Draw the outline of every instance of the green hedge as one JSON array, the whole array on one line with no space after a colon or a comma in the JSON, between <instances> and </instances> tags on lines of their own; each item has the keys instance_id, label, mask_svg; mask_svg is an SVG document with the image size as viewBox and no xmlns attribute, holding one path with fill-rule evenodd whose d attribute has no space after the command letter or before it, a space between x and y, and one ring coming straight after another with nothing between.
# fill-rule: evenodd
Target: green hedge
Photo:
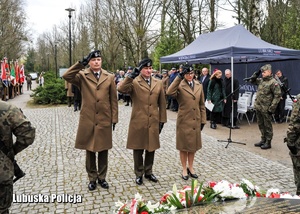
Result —
<instances>
[{"instance_id":1,"label":"green hedge","mask_svg":"<svg viewBox=\"0 0 300 214\"><path fill-rule=\"evenodd\" d=\"M49 104L55 104L53 105L61 104L65 104L67 103L67 99L66 92L64 88L65 86L65 82L63 79L59 78L55 78L55 74L51 72L47 72L43 74L44 78L44 86L37 86L37 88L33 90L33 102L36 104L44 104L42 105Z\"/></svg>"}]
</instances>

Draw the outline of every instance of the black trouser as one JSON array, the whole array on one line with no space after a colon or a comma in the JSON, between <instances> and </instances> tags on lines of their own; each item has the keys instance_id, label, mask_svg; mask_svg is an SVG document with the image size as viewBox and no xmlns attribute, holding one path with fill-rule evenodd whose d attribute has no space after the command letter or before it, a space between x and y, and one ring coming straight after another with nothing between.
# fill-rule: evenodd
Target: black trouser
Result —
<instances>
[{"instance_id":1,"label":"black trouser","mask_svg":"<svg viewBox=\"0 0 300 214\"><path fill-rule=\"evenodd\" d=\"M152 168L154 161L154 155L155 151L150 152L146 150L141 149L139 150L133 150L134 166L134 170L137 177L141 176L144 174L148 175L152 174ZM143 154L145 150L145 161L143 158Z\"/></svg>"},{"instance_id":2,"label":"black trouser","mask_svg":"<svg viewBox=\"0 0 300 214\"><path fill-rule=\"evenodd\" d=\"M9 213L9 209L12 203L13 199L13 178L10 179L12 180L4 181L4 182L0 184L0 213L3 214L7 214Z\"/></svg>"},{"instance_id":3,"label":"black trouser","mask_svg":"<svg viewBox=\"0 0 300 214\"><path fill-rule=\"evenodd\" d=\"M283 120L284 116L285 100L286 99L280 99L280 100L275 111L275 120L279 121L282 120Z\"/></svg>"},{"instance_id":4,"label":"black trouser","mask_svg":"<svg viewBox=\"0 0 300 214\"><path fill-rule=\"evenodd\" d=\"M96 152L86 151L86 169L90 181L96 181L98 177L100 180L105 179L107 171L108 165L108 150L103 150L105 151L98 152L98 160L97 158L98 165L98 169L97 171L96 160Z\"/></svg>"},{"instance_id":5,"label":"black trouser","mask_svg":"<svg viewBox=\"0 0 300 214\"><path fill-rule=\"evenodd\" d=\"M211 123L219 123L221 118L221 113L223 112L211 112L210 115L210 119Z\"/></svg>"}]
</instances>

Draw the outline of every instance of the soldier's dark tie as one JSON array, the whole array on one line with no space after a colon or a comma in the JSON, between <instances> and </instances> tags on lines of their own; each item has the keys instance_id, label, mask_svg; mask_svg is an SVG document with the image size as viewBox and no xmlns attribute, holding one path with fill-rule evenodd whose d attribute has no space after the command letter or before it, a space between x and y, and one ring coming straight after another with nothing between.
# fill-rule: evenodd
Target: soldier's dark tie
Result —
<instances>
[{"instance_id":1,"label":"soldier's dark tie","mask_svg":"<svg viewBox=\"0 0 300 214\"><path fill-rule=\"evenodd\" d=\"M148 79L146 79L147 84L150 85L150 80Z\"/></svg>"},{"instance_id":2,"label":"soldier's dark tie","mask_svg":"<svg viewBox=\"0 0 300 214\"><path fill-rule=\"evenodd\" d=\"M99 79L99 73L97 72L95 73L94 74L97 80Z\"/></svg>"},{"instance_id":3,"label":"soldier's dark tie","mask_svg":"<svg viewBox=\"0 0 300 214\"><path fill-rule=\"evenodd\" d=\"M192 82L189 82L189 85L191 89L193 89L193 85Z\"/></svg>"}]
</instances>

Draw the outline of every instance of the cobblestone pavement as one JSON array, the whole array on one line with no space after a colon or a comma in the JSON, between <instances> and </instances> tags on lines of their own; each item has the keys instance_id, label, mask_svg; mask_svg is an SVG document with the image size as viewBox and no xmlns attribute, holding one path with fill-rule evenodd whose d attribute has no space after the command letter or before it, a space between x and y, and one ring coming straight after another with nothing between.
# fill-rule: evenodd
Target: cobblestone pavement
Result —
<instances>
[{"instance_id":1,"label":"cobblestone pavement","mask_svg":"<svg viewBox=\"0 0 300 214\"><path fill-rule=\"evenodd\" d=\"M157 202L165 192L171 190L174 183L180 188L184 185L190 185L191 180L185 182L181 178L181 165L179 159L179 153L175 148L175 131L176 123L175 119L169 119L160 135L161 143L161 148L156 151L154 167L154 173L160 181L155 184L145 179L143 185L139 186L135 184L133 166L132 150L126 150L126 143L129 119L132 108L119 104L119 121L113 134L113 147L109 152L109 164L107 178L110 188L106 190L97 185L96 191L88 192L88 178L85 169L85 151L75 149L74 145L79 117L79 112L74 112L73 109L65 106L44 108L28 108L24 105L25 99L29 99L29 91L9 101L23 108L25 114L36 128L36 140L32 145L16 156L17 160L22 169L26 172L26 176L17 182L14 187L15 198L16 202L11 207L11 213L112 213L116 200L129 201L138 191L147 200ZM226 143L218 142L214 137L203 134L203 148L196 154L194 166L200 181L217 181L223 179L233 182L238 182L244 178L252 181L262 189L278 188L282 191L295 193L295 186L293 180L293 172L291 167L279 163L265 158L235 146L225 149ZM25 200L23 196L40 196L38 203L23 203L17 201ZM78 203L72 203L72 197L77 198ZM58 197L53 202L51 197Z\"/></svg>"}]
</instances>

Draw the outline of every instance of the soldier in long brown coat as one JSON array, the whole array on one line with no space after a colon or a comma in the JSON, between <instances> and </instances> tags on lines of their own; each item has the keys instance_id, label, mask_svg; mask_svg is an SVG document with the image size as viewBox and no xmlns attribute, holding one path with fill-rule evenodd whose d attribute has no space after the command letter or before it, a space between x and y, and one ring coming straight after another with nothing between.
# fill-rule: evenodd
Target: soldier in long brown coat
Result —
<instances>
[{"instance_id":1,"label":"soldier in long brown coat","mask_svg":"<svg viewBox=\"0 0 300 214\"><path fill-rule=\"evenodd\" d=\"M102 187L107 189L109 186L105 179L108 165L108 150L112 148L112 129L118 121L118 107L116 86L114 80L114 76L101 68L102 62L100 51L93 51L81 61L75 64L67 70L63 77L67 81L75 85L80 89L82 97L82 103L80 115L79 125L76 138L75 148L86 150L86 168L90 182L88 186L89 190L94 190L96 187L96 179ZM96 152L98 152L98 171L96 167ZM85 69L85 68L88 63L90 67Z\"/></svg>"},{"instance_id":2,"label":"soldier in long brown coat","mask_svg":"<svg viewBox=\"0 0 300 214\"><path fill-rule=\"evenodd\" d=\"M118 89L118 91L124 94L130 94L132 101L132 111L129 128L127 143L127 149L133 149L134 165L134 169L136 176L136 183L139 185L143 184L143 176L145 173L145 178L149 179L150 181L157 182L157 178L153 175L152 168L154 160L154 153L156 149L160 148L159 135L164 123L167 122L165 95L162 82L161 80L151 77L152 65L152 59L143 59L139 64L139 68L135 68L125 79ZM143 154L145 150L145 162L143 159Z\"/></svg>"},{"instance_id":3,"label":"soldier in long brown coat","mask_svg":"<svg viewBox=\"0 0 300 214\"><path fill-rule=\"evenodd\" d=\"M67 99L68 107L71 107L73 96L74 98L74 93L72 91L72 84L66 81L65 82L65 90L67 94Z\"/></svg>"},{"instance_id":4,"label":"soldier in long brown coat","mask_svg":"<svg viewBox=\"0 0 300 214\"><path fill-rule=\"evenodd\" d=\"M183 70L175 79L169 87L166 94L174 97L178 100L179 108L177 117L176 134L176 149L180 151L180 158L182 166L182 179L187 180L190 176L194 178L198 178L194 171L193 164L196 151L202 148L201 132L206 122L206 113L204 95L203 87L198 81L194 81L194 71L190 67L186 65Z\"/></svg>"}]
</instances>

